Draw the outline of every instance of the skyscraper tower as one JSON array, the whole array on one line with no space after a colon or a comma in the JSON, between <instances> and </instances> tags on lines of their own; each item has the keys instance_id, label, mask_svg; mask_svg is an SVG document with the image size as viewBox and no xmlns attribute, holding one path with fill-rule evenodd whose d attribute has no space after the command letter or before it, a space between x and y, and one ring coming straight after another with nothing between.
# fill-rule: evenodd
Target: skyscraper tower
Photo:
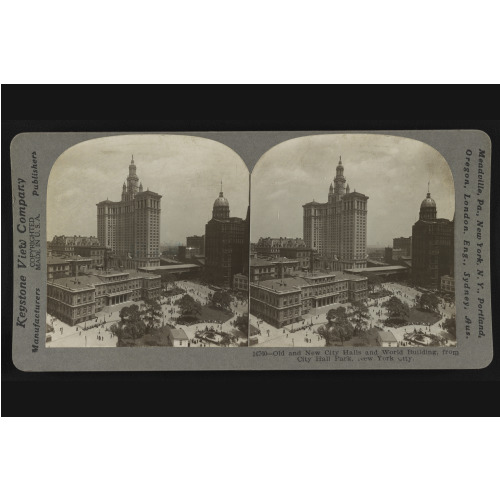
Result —
<instances>
[{"instance_id":1,"label":"skyscraper tower","mask_svg":"<svg viewBox=\"0 0 500 500\"><path fill-rule=\"evenodd\" d=\"M231 287L233 276L239 273L244 273L248 271L248 258L249 242L248 238L249 228L249 216L247 212L247 221L237 217L230 217L230 209L228 200L224 197L221 185L221 190L213 205L212 218L206 225L205 234L205 263L209 281L227 288Z\"/></svg>"},{"instance_id":2,"label":"skyscraper tower","mask_svg":"<svg viewBox=\"0 0 500 500\"><path fill-rule=\"evenodd\" d=\"M427 197L421 202L418 221L412 226L412 277L417 284L434 289L439 289L441 276L454 276L454 222L441 218L437 218L437 208L436 203L432 198L428 187Z\"/></svg>"},{"instance_id":3,"label":"skyscraper tower","mask_svg":"<svg viewBox=\"0 0 500 500\"><path fill-rule=\"evenodd\" d=\"M98 238L101 243L112 251L120 266L127 268L133 268L159 265L159 245L160 233L161 195L148 190L144 191L136 172L136 166L132 155L128 176L122 187L121 201L117 202L106 200L97 204L97 226Z\"/></svg>"},{"instance_id":4,"label":"skyscraper tower","mask_svg":"<svg viewBox=\"0 0 500 500\"><path fill-rule=\"evenodd\" d=\"M368 197L355 191L351 192L344 176L344 167L340 156L336 171L336 175L329 188L327 203L319 203L315 201L303 205L303 235L306 246L318 252L333 270L357 269L366 267L367 203Z\"/></svg>"}]
</instances>

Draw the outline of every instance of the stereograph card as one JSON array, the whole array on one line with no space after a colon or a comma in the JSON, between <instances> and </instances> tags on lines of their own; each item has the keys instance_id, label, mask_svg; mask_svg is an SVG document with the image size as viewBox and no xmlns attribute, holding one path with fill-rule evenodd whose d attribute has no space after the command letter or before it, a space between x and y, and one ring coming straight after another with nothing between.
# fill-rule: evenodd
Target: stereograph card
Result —
<instances>
[{"instance_id":1,"label":"stereograph card","mask_svg":"<svg viewBox=\"0 0 500 500\"><path fill-rule=\"evenodd\" d=\"M22 371L267 370L476 369L488 366L493 357L490 278L490 209L491 141L479 130L419 131L312 132L28 133L17 135L11 143L13 214L13 362Z\"/></svg>"}]
</instances>

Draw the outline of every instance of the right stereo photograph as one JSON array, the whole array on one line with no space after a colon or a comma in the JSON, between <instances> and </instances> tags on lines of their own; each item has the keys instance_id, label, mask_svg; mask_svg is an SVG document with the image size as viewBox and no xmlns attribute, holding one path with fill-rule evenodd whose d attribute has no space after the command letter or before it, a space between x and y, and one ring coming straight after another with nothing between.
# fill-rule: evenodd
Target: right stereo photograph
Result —
<instances>
[{"instance_id":1,"label":"right stereo photograph","mask_svg":"<svg viewBox=\"0 0 500 500\"><path fill-rule=\"evenodd\" d=\"M331 134L302 137L283 142L265 153L253 169L251 179L251 218L249 282L250 294L249 345L255 347L287 347L362 346L439 348L456 346L454 275L454 228L455 194L452 173L443 156L431 146L416 140L380 134Z\"/></svg>"}]
</instances>

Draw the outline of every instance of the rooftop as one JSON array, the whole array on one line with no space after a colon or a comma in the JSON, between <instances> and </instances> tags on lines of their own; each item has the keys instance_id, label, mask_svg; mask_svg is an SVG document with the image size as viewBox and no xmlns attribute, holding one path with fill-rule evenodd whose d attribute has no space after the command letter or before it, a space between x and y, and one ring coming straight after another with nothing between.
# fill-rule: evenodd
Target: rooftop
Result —
<instances>
[{"instance_id":1,"label":"rooftop","mask_svg":"<svg viewBox=\"0 0 500 500\"><path fill-rule=\"evenodd\" d=\"M393 334L389 331L385 331L381 330L382 331L379 331L378 335L381 341L392 342L397 342L397 340Z\"/></svg>"},{"instance_id":2,"label":"rooftop","mask_svg":"<svg viewBox=\"0 0 500 500\"><path fill-rule=\"evenodd\" d=\"M141 271L145 272L154 271L184 269L189 269L198 268L201 266L194 264L179 264L175 265L154 266L142 267L137 268Z\"/></svg>"},{"instance_id":3,"label":"rooftop","mask_svg":"<svg viewBox=\"0 0 500 500\"><path fill-rule=\"evenodd\" d=\"M358 274L374 272L392 271L401 270L406 270L407 268L403 266L377 266L379 267L374 267L358 269L353 269L345 270L350 273L354 273Z\"/></svg>"},{"instance_id":4,"label":"rooftop","mask_svg":"<svg viewBox=\"0 0 500 500\"><path fill-rule=\"evenodd\" d=\"M170 336L175 340L189 340L188 336L187 335L184 331L183 329L172 329L171 327L170 332Z\"/></svg>"},{"instance_id":5,"label":"rooftop","mask_svg":"<svg viewBox=\"0 0 500 500\"><path fill-rule=\"evenodd\" d=\"M48 265L63 264L68 264L67 260L59 257L52 256L48 256L47 259L47 263Z\"/></svg>"}]
</instances>

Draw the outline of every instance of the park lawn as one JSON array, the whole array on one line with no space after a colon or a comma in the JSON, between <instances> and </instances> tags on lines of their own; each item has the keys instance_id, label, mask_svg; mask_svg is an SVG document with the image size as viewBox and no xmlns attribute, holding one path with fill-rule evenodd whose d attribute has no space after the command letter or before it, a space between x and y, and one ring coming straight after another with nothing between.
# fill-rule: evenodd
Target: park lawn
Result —
<instances>
[{"instance_id":1,"label":"park lawn","mask_svg":"<svg viewBox=\"0 0 500 500\"><path fill-rule=\"evenodd\" d=\"M222 322L226 322L235 315L232 312L213 308L208 306L203 305L202 308L201 313L198 317L201 322L207 322L211 321Z\"/></svg>"},{"instance_id":2,"label":"park lawn","mask_svg":"<svg viewBox=\"0 0 500 500\"><path fill-rule=\"evenodd\" d=\"M408 324L420 324L424 323L429 324L433 324L440 320L441 318L439 314L435 312L431 312L423 311L414 307L410 309L410 314Z\"/></svg>"}]
</instances>

